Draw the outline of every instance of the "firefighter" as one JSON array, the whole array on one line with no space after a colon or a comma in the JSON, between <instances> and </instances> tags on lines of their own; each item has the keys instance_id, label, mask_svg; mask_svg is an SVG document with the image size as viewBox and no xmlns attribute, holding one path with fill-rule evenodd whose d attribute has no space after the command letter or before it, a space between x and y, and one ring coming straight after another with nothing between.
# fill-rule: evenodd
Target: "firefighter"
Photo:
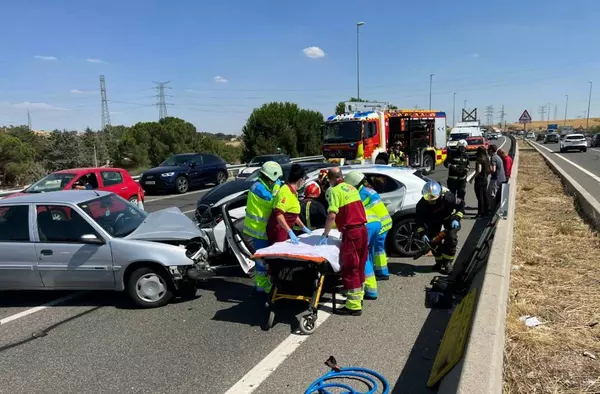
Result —
<instances>
[{"instance_id":1,"label":"firefighter","mask_svg":"<svg viewBox=\"0 0 600 394\"><path fill-rule=\"evenodd\" d=\"M389 156L389 164L391 164L394 166L406 166L406 157L403 151L402 150L403 147L402 142L398 141L393 144L392 150Z\"/></svg>"},{"instance_id":2,"label":"firefighter","mask_svg":"<svg viewBox=\"0 0 600 394\"><path fill-rule=\"evenodd\" d=\"M294 163L291 168L287 181L279 190L273 199L273 209L267 223L266 230L269 244L273 244L279 242L283 242L289 239L294 244L298 244L299 240L293 230L294 225L298 225L301 230L305 233L310 234L311 230L306 227L299 217L300 211L300 203L298 199L298 192L304 185L306 178L306 172L300 164Z\"/></svg>"},{"instance_id":3,"label":"firefighter","mask_svg":"<svg viewBox=\"0 0 600 394\"><path fill-rule=\"evenodd\" d=\"M267 234L267 222L272 212L273 196L273 191L283 173L281 166L272 160L264 163L260 169L259 179L251 186L248 195L246 205L246 211L244 222L243 233L250 238L256 250L268 247L269 246ZM266 267L263 260L255 260L255 287L258 292L270 292L271 286Z\"/></svg>"},{"instance_id":4,"label":"firefighter","mask_svg":"<svg viewBox=\"0 0 600 394\"><path fill-rule=\"evenodd\" d=\"M342 282L347 295L345 307L337 309L337 313L343 315L360 316L362 312L362 301L364 296L365 266L368 256L368 235L366 227L367 220L366 215L358 190L344 181L340 167L333 167L328 172L328 178L331 187L327 193L329 203L327 220L322 238L319 244L326 246L329 233L335 223L338 230L342 233L340 252Z\"/></svg>"},{"instance_id":5,"label":"firefighter","mask_svg":"<svg viewBox=\"0 0 600 394\"><path fill-rule=\"evenodd\" d=\"M422 199L417 203L416 210L416 216L417 234L424 242L429 243L441 230L443 226L447 233L443 239L441 246L434 252L435 264L434 269L444 271L449 274L452 272L458 241L458 232L461 226L460 222L464 214L464 208L465 204L463 200L457 197L450 191L443 190L442 186L437 181L428 181L424 186L422 190Z\"/></svg>"},{"instance_id":6,"label":"firefighter","mask_svg":"<svg viewBox=\"0 0 600 394\"><path fill-rule=\"evenodd\" d=\"M367 215L368 249L368 257L365 268L365 299L377 299L378 293L376 279L376 275L389 277L387 270L387 260L384 249L383 254L384 260L378 254L378 241L380 236L383 235L384 242L392 222L390 216L378 193L366 185L366 178L364 174L358 171L351 171L345 178L347 183L357 188ZM382 262L386 265L381 267ZM378 262L381 266L377 266Z\"/></svg>"},{"instance_id":7,"label":"firefighter","mask_svg":"<svg viewBox=\"0 0 600 394\"><path fill-rule=\"evenodd\" d=\"M466 186L468 173L470 169L469 160L465 152L467 145L467 140L459 140L457 144L457 150L449 154L444 162L444 166L448 169L448 176L447 185L449 190L457 197L462 200L464 200L466 193Z\"/></svg>"},{"instance_id":8,"label":"firefighter","mask_svg":"<svg viewBox=\"0 0 600 394\"><path fill-rule=\"evenodd\" d=\"M304 197L300 203L301 207L300 220L311 230L325 227L327 216L327 212L325 207L319 200L321 194L321 189L317 182L314 181L307 184L304 189Z\"/></svg>"},{"instance_id":9,"label":"firefighter","mask_svg":"<svg viewBox=\"0 0 600 394\"><path fill-rule=\"evenodd\" d=\"M329 190L329 182L327 176L328 170L326 169L322 169L319 173L317 180L321 190L320 197L319 195L318 199L323 205L327 210L328 204L326 195L328 188Z\"/></svg>"}]
</instances>

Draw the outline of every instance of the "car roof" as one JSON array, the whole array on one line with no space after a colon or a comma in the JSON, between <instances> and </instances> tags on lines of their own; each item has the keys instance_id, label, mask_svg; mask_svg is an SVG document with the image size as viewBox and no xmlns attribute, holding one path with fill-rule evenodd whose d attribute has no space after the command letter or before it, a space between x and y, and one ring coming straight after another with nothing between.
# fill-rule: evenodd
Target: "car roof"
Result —
<instances>
[{"instance_id":1,"label":"car roof","mask_svg":"<svg viewBox=\"0 0 600 394\"><path fill-rule=\"evenodd\" d=\"M27 203L37 203L50 204L57 203L78 204L96 198L112 194L112 193L104 191L82 190L67 190L63 191L59 191L43 193L29 193L27 194L0 200L0 205L11 205Z\"/></svg>"},{"instance_id":2,"label":"car roof","mask_svg":"<svg viewBox=\"0 0 600 394\"><path fill-rule=\"evenodd\" d=\"M84 167L82 168L78 168L66 169L53 172L53 174L57 174L74 173L76 174L84 172L88 172L96 170L101 170L118 171L122 171L124 170L120 168L104 167Z\"/></svg>"},{"instance_id":3,"label":"car roof","mask_svg":"<svg viewBox=\"0 0 600 394\"><path fill-rule=\"evenodd\" d=\"M362 172L379 173L386 174L398 179L405 177L409 177L412 175L414 175L417 169L410 167L397 167L386 165L369 164L365 165L348 165L340 167L343 173L347 173L354 170ZM321 170L316 170L309 173L311 174L319 172Z\"/></svg>"},{"instance_id":4,"label":"car roof","mask_svg":"<svg viewBox=\"0 0 600 394\"><path fill-rule=\"evenodd\" d=\"M581 133L570 133L572 134L568 134L567 137L571 137L573 136L577 137L581 137L585 136Z\"/></svg>"}]
</instances>

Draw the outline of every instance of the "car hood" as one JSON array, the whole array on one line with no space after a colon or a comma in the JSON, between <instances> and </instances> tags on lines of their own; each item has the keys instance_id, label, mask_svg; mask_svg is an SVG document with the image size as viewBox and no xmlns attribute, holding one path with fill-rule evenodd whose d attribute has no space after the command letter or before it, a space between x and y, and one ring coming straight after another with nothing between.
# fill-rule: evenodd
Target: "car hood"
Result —
<instances>
[{"instance_id":1,"label":"car hood","mask_svg":"<svg viewBox=\"0 0 600 394\"><path fill-rule=\"evenodd\" d=\"M243 174L248 174L248 175L252 173L261 167L259 166L249 166L244 168L238 173Z\"/></svg>"},{"instance_id":2,"label":"car hood","mask_svg":"<svg viewBox=\"0 0 600 394\"><path fill-rule=\"evenodd\" d=\"M208 192L202 196L202 198L198 201L197 205L203 204L210 205L230 195L244 191L248 190L251 186L253 182L245 180L234 180L236 181L227 182L213 188Z\"/></svg>"},{"instance_id":3,"label":"car hood","mask_svg":"<svg viewBox=\"0 0 600 394\"><path fill-rule=\"evenodd\" d=\"M144 173L144 175L149 174L159 174L169 172L176 172L185 171L185 167L179 166L162 166L158 167L155 167L148 170Z\"/></svg>"},{"instance_id":4,"label":"car hood","mask_svg":"<svg viewBox=\"0 0 600 394\"><path fill-rule=\"evenodd\" d=\"M203 233L196 225L193 221L184 214L176 207L170 207L149 214L139 227L125 238L129 239L155 241L164 241L189 240L198 237L202 237Z\"/></svg>"},{"instance_id":5,"label":"car hood","mask_svg":"<svg viewBox=\"0 0 600 394\"><path fill-rule=\"evenodd\" d=\"M28 193L18 192L16 193L14 193L3 197L4 199L9 198L21 196L28 195Z\"/></svg>"}]
</instances>

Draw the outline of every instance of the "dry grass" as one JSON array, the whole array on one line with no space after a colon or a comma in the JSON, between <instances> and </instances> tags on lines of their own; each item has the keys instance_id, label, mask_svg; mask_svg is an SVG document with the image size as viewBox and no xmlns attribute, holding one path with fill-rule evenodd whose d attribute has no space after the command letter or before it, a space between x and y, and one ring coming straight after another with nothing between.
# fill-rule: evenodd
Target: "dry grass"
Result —
<instances>
[{"instance_id":1,"label":"dry grass","mask_svg":"<svg viewBox=\"0 0 600 394\"><path fill-rule=\"evenodd\" d=\"M566 125L571 126L575 128L583 127L584 129L586 126L586 118L581 118L579 119L567 119ZM544 130L547 126L549 121L534 121L527 125L527 129L543 128ZM589 126L592 127L600 125L600 118L589 118ZM549 124L557 124L560 126L564 126L564 119L562 120L550 121ZM522 129L524 125L517 123L513 123L512 125L517 128Z\"/></svg>"},{"instance_id":2,"label":"dry grass","mask_svg":"<svg viewBox=\"0 0 600 394\"><path fill-rule=\"evenodd\" d=\"M520 268L511 272L509 307L507 319L504 372L504 392L512 394L565 393L600 393L600 303L600 239L582 220L575 209L573 198L565 194L559 178L552 172L539 154L527 145L520 148L513 258L512 264ZM518 318L525 315L535 316L544 323L536 328L528 328Z\"/></svg>"}]
</instances>

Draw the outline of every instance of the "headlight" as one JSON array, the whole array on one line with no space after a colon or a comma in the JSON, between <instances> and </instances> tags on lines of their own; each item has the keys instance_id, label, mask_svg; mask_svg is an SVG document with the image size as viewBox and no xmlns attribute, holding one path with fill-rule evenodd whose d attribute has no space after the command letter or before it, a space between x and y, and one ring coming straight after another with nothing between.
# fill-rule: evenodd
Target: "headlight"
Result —
<instances>
[{"instance_id":1,"label":"headlight","mask_svg":"<svg viewBox=\"0 0 600 394\"><path fill-rule=\"evenodd\" d=\"M170 177L174 175L176 173L172 172L168 172L166 173L162 173L161 176L164 177Z\"/></svg>"}]
</instances>

